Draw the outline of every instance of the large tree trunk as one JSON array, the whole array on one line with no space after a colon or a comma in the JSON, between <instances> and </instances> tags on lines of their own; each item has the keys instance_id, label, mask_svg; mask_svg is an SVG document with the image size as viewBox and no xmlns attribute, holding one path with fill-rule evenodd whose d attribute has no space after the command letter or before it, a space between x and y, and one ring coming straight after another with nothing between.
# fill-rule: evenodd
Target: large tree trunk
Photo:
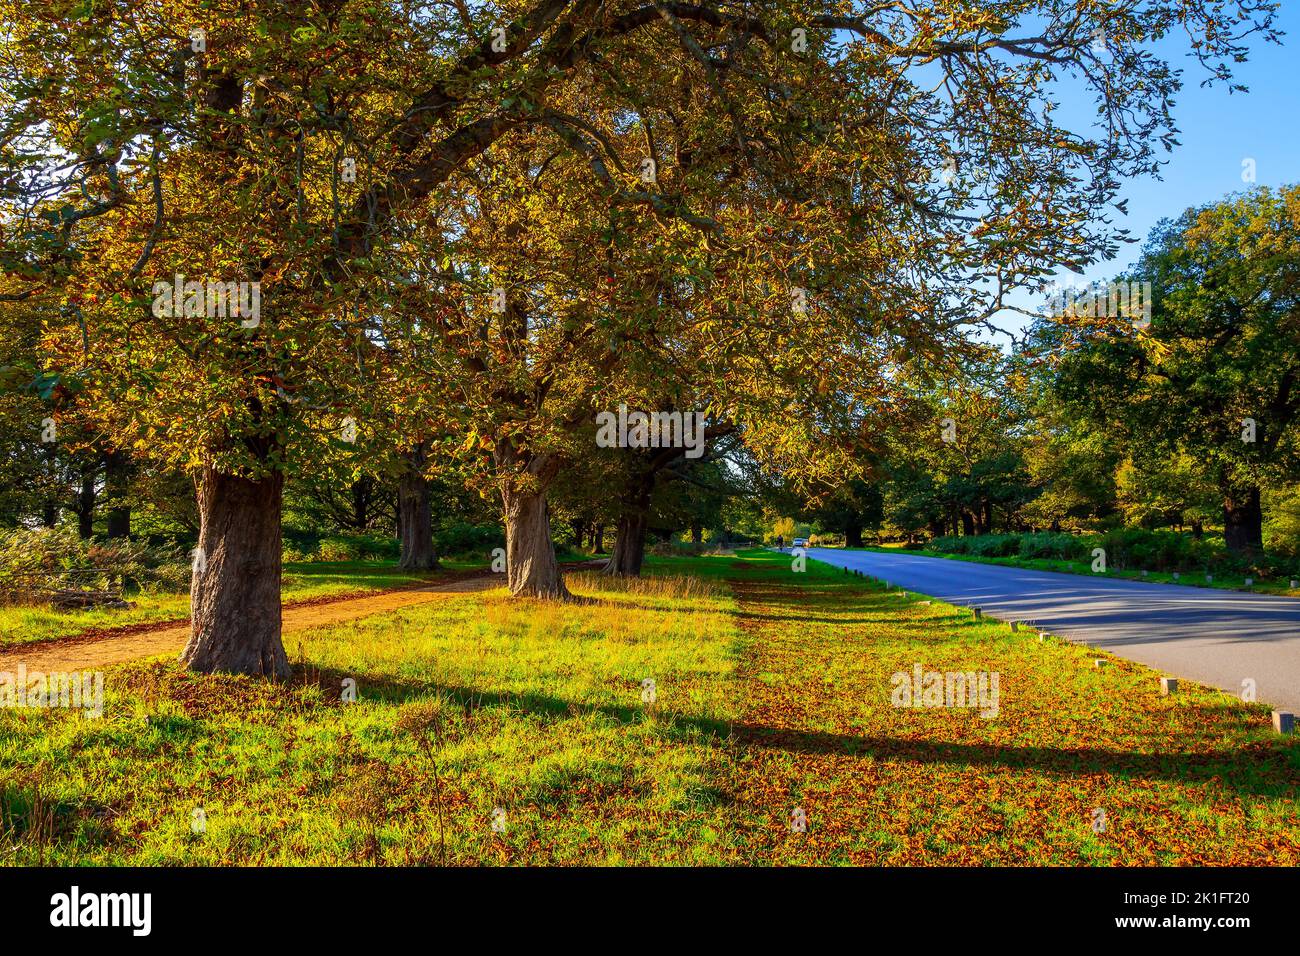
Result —
<instances>
[{"instance_id":1,"label":"large tree trunk","mask_svg":"<svg viewBox=\"0 0 1300 956\"><path fill-rule=\"evenodd\" d=\"M552 539L545 492L523 492L506 488L502 493L506 525L508 584L512 595L548 598L564 598L570 596L561 577Z\"/></svg>"},{"instance_id":2,"label":"large tree trunk","mask_svg":"<svg viewBox=\"0 0 1300 956\"><path fill-rule=\"evenodd\" d=\"M599 523L594 526L592 539L593 547L593 554L601 554L605 553L604 543L603 545L604 527L604 523Z\"/></svg>"},{"instance_id":3,"label":"large tree trunk","mask_svg":"<svg viewBox=\"0 0 1300 956\"><path fill-rule=\"evenodd\" d=\"M693 546L698 547L702 545L702 534L703 532L702 525L698 524L692 524L690 530L691 530L692 542Z\"/></svg>"},{"instance_id":4,"label":"large tree trunk","mask_svg":"<svg viewBox=\"0 0 1300 956\"><path fill-rule=\"evenodd\" d=\"M1225 492L1223 504L1225 542L1229 550L1241 553L1262 550L1262 513L1259 487L1231 488Z\"/></svg>"},{"instance_id":5,"label":"large tree trunk","mask_svg":"<svg viewBox=\"0 0 1300 956\"><path fill-rule=\"evenodd\" d=\"M647 511L637 508L633 508L623 512L618 521L614 549L611 557L603 569L605 573L639 578L644 558L644 551L648 517Z\"/></svg>"},{"instance_id":6,"label":"large tree trunk","mask_svg":"<svg viewBox=\"0 0 1300 956\"><path fill-rule=\"evenodd\" d=\"M961 514L962 529L965 536L973 536L975 533L974 520L972 515L966 511L962 511Z\"/></svg>"},{"instance_id":7,"label":"large tree trunk","mask_svg":"<svg viewBox=\"0 0 1300 956\"><path fill-rule=\"evenodd\" d=\"M858 548L862 547L862 527L857 525L852 525L846 528L846 547L854 548Z\"/></svg>"},{"instance_id":8,"label":"large tree trunk","mask_svg":"<svg viewBox=\"0 0 1300 956\"><path fill-rule=\"evenodd\" d=\"M403 569L427 570L437 568L438 564L432 536L432 514L430 490L423 473L426 462L425 448L422 442L406 453L408 465L399 482L399 494L401 555L399 565Z\"/></svg>"},{"instance_id":9,"label":"large tree trunk","mask_svg":"<svg viewBox=\"0 0 1300 956\"><path fill-rule=\"evenodd\" d=\"M649 517L651 497L655 482L655 472L652 468L633 475L624 489L616 531L616 539L612 555L604 567L605 573L639 578L644 558L645 540Z\"/></svg>"},{"instance_id":10,"label":"large tree trunk","mask_svg":"<svg viewBox=\"0 0 1300 956\"><path fill-rule=\"evenodd\" d=\"M192 625L190 638L180 658L193 670L287 677L291 673L281 639L281 513L284 476L278 471L258 480L229 475L205 467L199 488L200 534L191 591Z\"/></svg>"}]
</instances>

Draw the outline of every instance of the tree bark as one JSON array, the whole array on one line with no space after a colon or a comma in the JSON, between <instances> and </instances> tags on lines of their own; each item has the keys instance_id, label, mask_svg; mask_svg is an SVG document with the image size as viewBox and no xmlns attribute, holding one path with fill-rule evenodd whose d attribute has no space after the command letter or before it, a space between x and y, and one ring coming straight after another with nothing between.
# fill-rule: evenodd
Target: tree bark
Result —
<instances>
[{"instance_id":1,"label":"tree bark","mask_svg":"<svg viewBox=\"0 0 1300 956\"><path fill-rule=\"evenodd\" d=\"M1203 522L1199 519L1194 519L1191 526L1193 538L1199 540L1203 538L1204 532Z\"/></svg>"},{"instance_id":2,"label":"tree bark","mask_svg":"<svg viewBox=\"0 0 1300 956\"><path fill-rule=\"evenodd\" d=\"M80 488L77 503L78 528L79 536L83 539L89 539L93 534L94 509L96 500L95 481L97 469L97 463L93 465L83 465L81 473Z\"/></svg>"},{"instance_id":3,"label":"tree bark","mask_svg":"<svg viewBox=\"0 0 1300 956\"><path fill-rule=\"evenodd\" d=\"M702 534L703 530L701 525L693 523L691 527L692 543L697 548L702 545Z\"/></svg>"},{"instance_id":4,"label":"tree bark","mask_svg":"<svg viewBox=\"0 0 1300 956\"><path fill-rule=\"evenodd\" d=\"M594 526L592 539L593 547L593 554L606 554L603 542L604 532L604 523L599 523Z\"/></svg>"},{"instance_id":5,"label":"tree bark","mask_svg":"<svg viewBox=\"0 0 1300 956\"><path fill-rule=\"evenodd\" d=\"M613 553L603 569L604 573L635 577L640 576L644 558L645 539L648 525L651 497L655 482L656 470L652 467L635 474L629 479L621 499L620 513L616 528L616 538Z\"/></svg>"},{"instance_id":6,"label":"tree bark","mask_svg":"<svg viewBox=\"0 0 1300 956\"><path fill-rule=\"evenodd\" d=\"M117 450L107 454L105 461L105 489L110 506L107 517L107 538L129 538L131 523L131 509L126 499L129 492L130 474L130 459L124 452Z\"/></svg>"},{"instance_id":7,"label":"tree bark","mask_svg":"<svg viewBox=\"0 0 1300 956\"><path fill-rule=\"evenodd\" d=\"M973 536L975 532L973 516L968 512L962 510L961 515L962 529L965 536Z\"/></svg>"},{"instance_id":8,"label":"tree bark","mask_svg":"<svg viewBox=\"0 0 1300 956\"><path fill-rule=\"evenodd\" d=\"M548 598L567 598L569 594L561 577L552 539L545 492L524 492L507 488L502 493L506 524L508 584L512 595Z\"/></svg>"},{"instance_id":9,"label":"tree bark","mask_svg":"<svg viewBox=\"0 0 1300 956\"><path fill-rule=\"evenodd\" d=\"M1258 486L1232 488L1226 491L1223 504L1225 542L1229 550L1240 553L1246 553L1262 550L1262 511L1260 501L1260 490Z\"/></svg>"},{"instance_id":10,"label":"tree bark","mask_svg":"<svg viewBox=\"0 0 1300 956\"><path fill-rule=\"evenodd\" d=\"M192 622L190 638L180 659L193 670L287 677L291 673L281 639L281 516L284 475L279 471L255 480L204 468L199 491L200 526L199 551L191 586Z\"/></svg>"},{"instance_id":11,"label":"tree bark","mask_svg":"<svg viewBox=\"0 0 1300 956\"><path fill-rule=\"evenodd\" d=\"M862 547L862 526L851 525L846 528L846 547L854 548L858 548Z\"/></svg>"},{"instance_id":12,"label":"tree bark","mask_svg":"<svg viewBox=\"0 0 1300 956\"><path fill-rule=\"evenodd\" d=\"M368 528L370 520L370 508L372 501L374 486L374 480L367 476L363 476L354 481L350 489L352 510L351 523L354 529L359 532L363 532Z\"/></svg>"},{"instance_id":13,"label":"tree bark","mask_svg":"<svg viewBox=\"0 0 1300 956\"><path fill-rule=\"evenodd\" d=\"M426 570L438 568L438 562L432 535L432 509L429 485L423 473L426 462L425 445L421 443L406 453L408 465L399 482L399 494L401 555L398 567L405 569Z\"/></svg>"},{"instance_id":14,"label":"tree bark","mask_svg":"<svg viewBox=\"0 0 1300 956\"><path fill-rule=\"evenodd\" d=\"M644 558L644 548L648 517L646 511L634 508L624 512L618 520L614 550L604 569L604 573L635 577L639 578Z\"/></svg>"}]
</instances>

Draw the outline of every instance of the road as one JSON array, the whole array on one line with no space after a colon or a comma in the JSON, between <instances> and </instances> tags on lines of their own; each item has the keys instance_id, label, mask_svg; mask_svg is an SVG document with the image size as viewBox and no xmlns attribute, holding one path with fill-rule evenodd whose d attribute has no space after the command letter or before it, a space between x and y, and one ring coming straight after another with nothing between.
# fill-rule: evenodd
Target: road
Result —
<instances>
[{"instance_id":1,"label":"road","mask_svg":"<svg viewBox=\"0 0 1300 956\"><path fill-rule=\"evenodd\" d=\"M811 548L807 556L838 567L847 567L956 605L979 606L992 618L1030 622L1052 634L1077 640L1161 671L1165 675L1192 680L1240 695L1244 679L1256 681L1257 700L1300 713L1300 599L1030 570L923 556Z\"/></svg>"}]
</instances>

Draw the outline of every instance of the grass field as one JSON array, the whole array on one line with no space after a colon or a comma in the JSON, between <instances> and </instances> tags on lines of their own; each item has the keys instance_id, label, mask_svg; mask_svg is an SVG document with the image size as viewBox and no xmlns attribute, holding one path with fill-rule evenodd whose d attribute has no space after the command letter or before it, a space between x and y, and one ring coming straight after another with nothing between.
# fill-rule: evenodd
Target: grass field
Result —
<instances>
[{"instance_id":1,"label":"grass field","mask_svg":"<svg viewBox=\"0 0 1300 956\"><path fill-rule=\"evenodd\" d=\"M46 606L0 607L0 646L50 640L74 635L93 629L105 629L152 622L184 619L189 616L189 593L148 592L127 594L126 599L136 605L132 609L59 611ZM389 564L356 561L288 563L283 567L282 594L285 601L301 601L352 594L361 594L439 578L439 573L402 571ZM467 562L442 562L448 570L463 570L472 566Z\"/></svg>"},{"instance_id":2,"label":"grass field","mask_svg":"<svg viewBox=\"0 0 1300 956\"><path fill-rule=\"evenodd\" d=\"M1270 733L1267 709L1185 683L1176 697L1160 697L1155 674L1127 661L1094 670L1096 652L972 619L959 609L891 596L814 561L796 575L786 557L758 550L731 557L651 560L652 578L629 583L589 574L569 575L578 602L563 605L511 600L501 591L456 596L391 614L306 633L288 648L297 676L281 687L246 678L193 676L164 659L123 666L106 674L107 708L98 720L65 711L0 711L1 859L12 864L970 864L1296 864L1300 859L1295 800L1300 782L1300 747ZM994 719L968 709L891 707L892 674L926 671L998 671L1000 698ZM347 679L356 680L357 702L340 700ZM655 703L643 702L646 678L653 679ZM198 807L207 829L193 833Z\"/></svg>"}]
</instances>

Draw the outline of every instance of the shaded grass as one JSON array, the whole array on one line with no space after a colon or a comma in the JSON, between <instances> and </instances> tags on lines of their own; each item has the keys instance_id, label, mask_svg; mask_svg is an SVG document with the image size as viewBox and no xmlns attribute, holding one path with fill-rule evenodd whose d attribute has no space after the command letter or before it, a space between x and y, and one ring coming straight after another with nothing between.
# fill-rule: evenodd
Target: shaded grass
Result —
<instances>
[{"instance_id":1,"label":"shaded grass","mask_svg":"<svg viewBox=\"0 0 1300 956\"><path fill-rule=\"evenodd\" d=\"M129 609L96 609L61 611L47 605L0 607L0 646L50 640L75 635L86 631L189 618L189 593L146 592L125 595L136 607ZM389 562L354 561L286 563L283 568L282 595L285 601L301 601L352 594L363 594L441 578L439 572L402 571ZM462 570L477 566L469 561L444 563L446 570Z\"/></svg>"},{"instance_id":2,"label":"shaded grass","mask_svg":"<svg viewBox=\"0 0 1300 956\"><path fill-rule=\"evenodd\" d=\"M11 810L0 828L0 858L9 863L206 864L1118 864L1229 863L1294 865L1300 858L1295 812L1300 750L1268 731L1266 710L1184 682L1177 697L1160 698L1154 671L1116 659L1100 672L1090 665L1099 652L974 620L965 610L892 596L816 562L793 574L788 557L756 550L733 557L651 558L649 580L628 582L587 573L568 576L578 601L566 604L510 599L501 591L467 594L293 636L288 650L297 672L291 684L187 674L168 661L146 661L108 671L105 716L97 721L58 711L0 711L0 793ZM998 717L985 721L969 710L893 708L890 676L919 662L928 670L997 670L1001 679ZM807 833L790 831L793 808L806 811ZM192 833L191 813L203 808L207 832ZM1095 808L1106 810L1107 832L1090 828ZM642 702L644 679L655 680L655 703ZM503 832L491 829L496 808L503 812ZM355 680L356 703L341 699Z\"/></svg>"}]
</instances>

